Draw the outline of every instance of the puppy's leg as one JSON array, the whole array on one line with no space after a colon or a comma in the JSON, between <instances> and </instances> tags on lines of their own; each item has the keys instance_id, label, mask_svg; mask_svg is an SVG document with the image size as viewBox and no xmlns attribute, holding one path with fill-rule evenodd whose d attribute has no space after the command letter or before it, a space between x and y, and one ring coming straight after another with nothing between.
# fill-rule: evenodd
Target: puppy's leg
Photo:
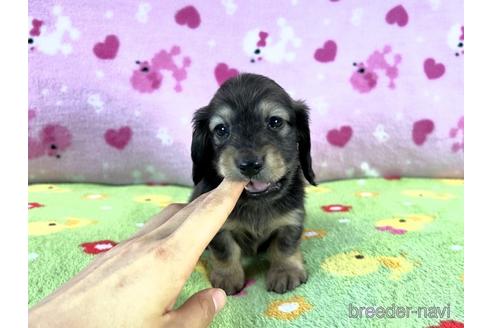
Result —
<instances>
[{"instance_id":1,"label":"puppy's leg","mask_svg":"<svg viewBox=\"0 0 492 328\"><path fill-rule=\"evenodd\" d=\"M244 285L245 280L244 271L240 263L241 251L240 247L233 238L231 232L227 230L221 230L214 238L210 244L211 254L211 267L210 279L213 287L221 288L229 295L237 293Z\"/></svg>"},{"instance_id":2,"label":"puppy's leg","mask_svg":"<svg viewBox=\"0 0 492 328\"><path fill-rule=\"evenodd\" d=\"M299 246L303 229L302 225L287 225L276 230L276 235L268 249L267 254L270 261L270 267L267 276L267 287L268 291L273 291L279 293L283 293L292 290L301 284L306 282L308 276L303 263L303 258Z\"/></svg>"}]
</instances>

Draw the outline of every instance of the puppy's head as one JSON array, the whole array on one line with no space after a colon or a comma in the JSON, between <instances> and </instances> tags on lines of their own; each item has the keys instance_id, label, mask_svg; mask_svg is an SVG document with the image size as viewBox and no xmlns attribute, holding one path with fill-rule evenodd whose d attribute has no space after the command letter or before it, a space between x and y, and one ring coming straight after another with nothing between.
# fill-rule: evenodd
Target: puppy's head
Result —
<instances>
[{"instance_id":1,"label":"puppy's head","mask_svg":"<svg viewBox=\"0 0 492 328\"><path fill-rule=\"evenodd\" d=\"M194 128L192 144L193 176L194 183L198 184L204 177L225 177L232 180L247 180L246 193L252 197L256 197L276 194L289 184L300 166L306 179L314 185L314 175L311 165L308 108L303 102L295 101L274 81L263 76L251 74L241 74L223 84L214 96L209 105L198 110L193 118Z\"/></svg>"}]
</instances>

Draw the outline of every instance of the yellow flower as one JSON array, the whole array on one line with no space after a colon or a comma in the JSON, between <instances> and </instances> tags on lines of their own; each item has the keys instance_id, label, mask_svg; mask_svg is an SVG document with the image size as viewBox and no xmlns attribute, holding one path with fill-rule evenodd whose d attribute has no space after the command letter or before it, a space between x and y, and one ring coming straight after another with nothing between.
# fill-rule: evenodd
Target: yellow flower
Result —
<instances>
[{"instance_id":1,"label":"yellow flower","mask_svg":"<svg viewBox=\"0 0 492 328\"><path fill-rule=\"evenodd\" d=\"M422 230L425 225L434 220L433 216L422 214L410 214L400 217L396 217L389 219L383 219L376 222L376 227L380 228L389 227L393 229L408 231L415 231Z\"/></svg>"},{"instance_id":2,"label":"yellow flower","mask_svg":"<svg viewBox=\"0 0 492 328\"><path fill-rule=\"evenodd\" d=\"M390 271L389 278L391 280L396 280L400 279L402 275L412 270L414 265L403 256L392 257L386 256L373 256L365 255L357 251L350 251L352 252L343 253L332 256L325 259L321 266L324 270L336 276L350 276L348 277L367 275L378 271L382 266Z\"/></svg>"},{"instance_id":3,"label":"yellow flower","mask_svg":"<svg viewBox=\"0 0 492 328\"><path fill-rule=\"evenodd\" d=\"M445 184L447 185L460 186L464 185L464 180L462 179L441 179L440 181Z\"/></svg>"},{"instance_id":4,"label":"yellow flower","mask_svg":"<svg viewBox=\"0 0 492 328\"><path fill-rule=\"evenodd\" d=\"M153 194L150 194L146 195L142 195L134 198L135 201L141 203L148 203L159 206L160 207L165 207L172 203L172 199L168 196L164 195Z\"/></svg>"},{"instance_id":5,"label":"yellow flower","mask_svg":"<svg viewBox=\"0 0 492 328\"><path fill-rule=\"evenodd\" d=\"M411 197L419 198L417 197L439 200L448 200L456 197L452 194L443 192L436 192L428 190L406 190L402 192L402 194Z\"/></svg>"},{"instance_id":6,"label":"yellow flower","mask_svg":"<svg viewBox=\"0 0 492 328\"><path fill-rule=\"evenodd\" d=\"M332 191L331 189L323 186L309 186L305 189L307 193L328 193Z\"/></svg>"},{"instance_id":7,"label":"yellow flower","mask_svg":"<svg viewBox=\"0 0 492 328\"><path fill-rule=\"evenodd\" d=\"M48 193L55 192L69 192L70 190L71 189L62 188L52 184L35 184L29 186L28 189L29 192L50 192Z\"/></svg>"},{"instance_id":8,"label":"yellow flower","mask_svg":"<svg viewBox=\"0 0 492 328\"><path fill-rule=\"evenodd\" d=\"M68 229L72 229L81 227L97 223L97 221L89 219L84 219L72 217L67 217L64 221L60 220L36 221L28 223L28 232L29 236L46 235L59 232Z\"/></svg>"},{"instance_id":9,"label":"yellow flower","mask_svg":"<svg viewBox=\"0 0 492 328\"><path fill-rule=\"evenodd\" d=\"M295 319L312 308L312 305L307 302L304 297L299 296L295 296L287 299L274 301L269 304L265 314L270 317L277 319L287 320L291 320Z\"/></svg>"},{"instance_id":10,"label":"yellow flower","mask_svg":"<svg viewBox=\"0 0 492 328\"><path fill-rule=\"evenodd\" d=\"M199 272L205 275L207 275L207 262L205 260L201 260L201 258L197 263L195 267L195 271Z\"/></svg>"},{"instance_id":11,"label":"yellow flower","mask_svg":"<svg viewBox=\"0 0 492 328\"><path fill-rule=\"evenodd\" d=\"M327 258L322 264L322 268L328 272L334 275L343 276L354 276L365 275L369 274L378 270L380 266L379 260L375 257L364 255L359 252L355 251L350 251L352 252L343 253L333 256Z\"/></svg>"},{"instance_id":12,"label":"yellow flower","mask_svg":"<svg viewBox=\"0 0 492 328\"><path fill-rule=\"evenodd\" d=\"M396 280L400 279L402 275L412 270L413 268L413 264L402 256L394 257L388 257L380 256L379 260L383 266L390 270L389 280Z\"/></svg>"}]
</instances>

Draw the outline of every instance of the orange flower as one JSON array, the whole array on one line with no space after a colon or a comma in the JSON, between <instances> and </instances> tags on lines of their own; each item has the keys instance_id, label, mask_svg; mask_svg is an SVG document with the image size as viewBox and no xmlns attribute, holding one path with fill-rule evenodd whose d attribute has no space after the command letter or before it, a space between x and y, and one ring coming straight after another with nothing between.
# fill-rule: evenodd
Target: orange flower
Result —
<instances>
[{"instance_id":1,"label":"orange flower","mask_svg":"<svg viewBox=\"0 0 492 328\"><path fill-rule=\"evenodd\" d=\"M319 239L323 238L326 234L326 232L325 230L321 230L305 229L303 233L302 238L304 240L315 238L319 238Z\"/></svg>"}]
</instances>

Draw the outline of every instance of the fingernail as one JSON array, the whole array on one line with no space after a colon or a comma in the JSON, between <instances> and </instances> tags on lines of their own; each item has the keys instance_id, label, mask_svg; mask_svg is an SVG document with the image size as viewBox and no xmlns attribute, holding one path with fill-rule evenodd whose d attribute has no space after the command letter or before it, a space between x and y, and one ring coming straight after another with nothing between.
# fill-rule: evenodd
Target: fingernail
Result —
<instances>
[{"instance_id":1,"label":"fingernail","mask_svg":"<svg viewBox=\"0 0 492 328\"><path fill-rule=\"evenodd\" d=\"M215 309L215 313L217 313L225 306L227 298L225 293L224 290L217 288L218 289L214 289L214 291L212 295L212 298L214 303Z\"/></svg>"}]
</instances>

